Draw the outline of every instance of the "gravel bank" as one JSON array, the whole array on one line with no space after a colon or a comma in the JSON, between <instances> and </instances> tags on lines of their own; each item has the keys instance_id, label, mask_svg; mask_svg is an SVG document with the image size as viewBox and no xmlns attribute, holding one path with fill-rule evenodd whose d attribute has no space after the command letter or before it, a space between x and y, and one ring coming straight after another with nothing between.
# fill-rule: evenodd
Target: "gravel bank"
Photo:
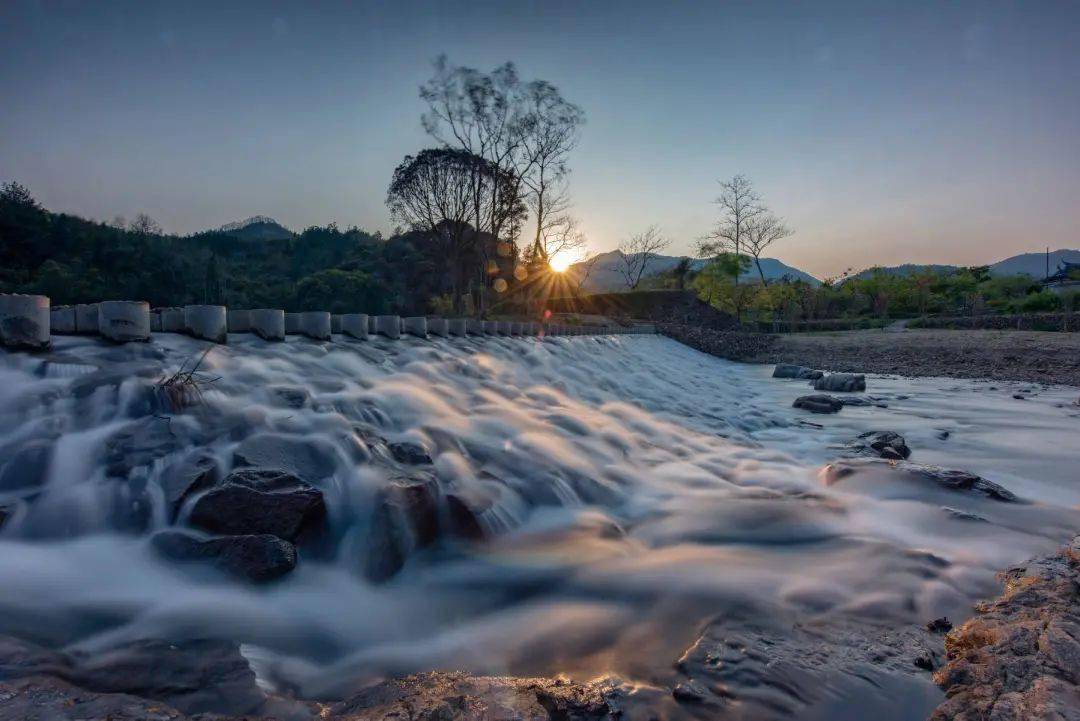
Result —
<instances>
[{"instance_id":1,"label":"gravel bank","mask_svg":"<svg viewBox=\"0 0 1080 721\"><path fill-rule=\"evenodd\" d=\"M719 332L668 326L664 333L697 349L732 360L763 363L793 363L830 371L898 374L905 376L934 376L1031 382L1080 386L1080 334L1031 331L913 329L890 332L871 330L773 335Z\"/></svg>"}]
</instances>

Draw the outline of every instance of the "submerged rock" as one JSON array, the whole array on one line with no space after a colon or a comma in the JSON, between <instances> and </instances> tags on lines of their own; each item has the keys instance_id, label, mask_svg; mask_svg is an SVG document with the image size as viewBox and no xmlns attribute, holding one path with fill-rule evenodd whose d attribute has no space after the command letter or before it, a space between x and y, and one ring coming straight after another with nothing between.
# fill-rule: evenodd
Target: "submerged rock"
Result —
<instances>
[{"instance_id":1,"label":"submerged rock","mask_svg":"<svg viewBox=\"0 0 1080 721\"><path fill-rule=\"evenodd\" d=\"M311 399L310 393L305 389L301 387L285 386L274 386L269 389L272 397L283 406L296 409L300 409L310 405Z\"/></svg>"},{"instance_id":2,"label":"submerged rock","mask_svg":"<svg viewBox=\"0 0 1080 721\"><path fill-rule=\"evenodd\" d=\"M891 460L902 460L908 458L911 452L903 436L891 431L869 431L861 434L856 438L846 444L846 448L854 454L875 456Z\"/></svg>"},{"instance_id":3,"label":"submerged rock","mask_svg":"<svg viewBox=\"0 0 1080 721\"><path fill-rule=\"evenodd\" d=\"M105 446L105 462L108 475L125 479L133 469L152 464L155 460L175 452L181 447L181 439L167 419L154 418L149 420L133 421L107 440Z\"/></svg>"},{"instance_id":4,"label":"submerged rock","mask_svg":"<svg viewBox=\"0 0 1080 721\"><path fill-rule=\"evenodd\" d=\"M270 534L252 535L238 535L221 537L203 538L183 531L167 530L155 534L152 539L153 546L158 553L171 560L183 562L192 561L208 561L218 568L236 577L255 582L271 581L288 573L295 568L297 561L296 550L292 543Z\"/></svg>"},{"instance_id":5,"label":"submerged rock","mask_svg":"<svg viewBox=\"0 0 1080 721\"><path fill-rule=\"evenodd\" d=\"M47 478L48 467L52 456L53 442L47 439L35 439L27 441L16 447L8 447L0 451L0 458L5 459L0 468L0 492L25 490L39 488Z\"/></svg>"},{"instance_id":6,"label":"submerged rock","mask_svg":"<svg viewBox=\"0 0 1080 721\"><path fill-rule=\"evenodd\" d=\"M1080 599L1076 593L1080 585L1080 535L1056 555L1036 560L1000 574L1006 589L1000 597L977 606L977 615L946 636L947 663L933 677L948 697L931 716L932 721L964 721L980 719L1019 719L1038 721L1075 721L1080 718Z\"/></svg>"},{"instance_id":7,"label":"submerged rock","mask_svg":"<svg viewBox=\"0 0 1080 721\"><path fill-rule=\"evenodd\" d=\"M236 448L234 460L237 466L250 466L269 469L280 469L306 480L316 480L331 476L336 469L336 454L334 448L324 441L270 433L264 433L249 437Z\"/></svg>"},{"instance_id":8,"label":"submerged rock","mask_svg":"<svg viewBox=\"0 0 1080 721\"><path fill-rule=\"evenodd\" d=\"M824 394L812 394L814 395L801 396L794 401L793 407L809 411L813 413L826 414L839 412L843 406L843 403L835 397Z\"/></svg>"},{"instance_id":9,"label":"submerged rock","mask_svg":"<svg viewBox=\"0 0 1080 721\"><path fill-rule=\"evenodd\" d=\"M917 464L905 461L853 460L844 460L830 464L823 469L822 476L827 485L831 485L845 479L863 476L868 477L873 476L888 480L894 477L900 480L907 480L924 484L931 484L952 491L966 491L976 493L997 501L1008 502L1021 502L1017 496L998 484L966 471Z\"/></svg>"},{"instance_id":10,"label":"submerged rock","mask_svg":"<svg viewBox=\"0 0 1080 721\"><path fill-rule=\"evenodd\" d=\"M824 375L822 371L799 365L781 363L776 365L772 377L775 378L788 378L808 380L814 380Z\"/></svg>"},{"instance_id":11,"label":"submerged rock","mask_svg":"<svg viewBox=\"0 0 1080 721\"><path fill-rule=\"evenodd\" d=\"M376 498L369 534L364 569L365 576L375 582L385 581L397 573L403 566L408 555L415 549L431 545L439 536L438 487L434 477L420 476L415 478L396 479L379 491Z\"/></svg>"},{"instance_id":12,"label":"submerged rock","mask_svg":"<svg viewBox=\"0 0 1080 721\"><path fill-rule=\"evenodd\" d=\"M194 493L210 487L217 483L220 477L221 470L216 458L207 451L198 451L193 454L169 466L161 475L159 482L162 488L170 520L174 520L183 502Z\"/></svg>"},{"instance_id":13,"label":"submerged rock","mask_svg":"<svg viewBox=\"0 0 1080 721\"><path fill-rule=\"evenodd\" d=\"M425 448L420 444L413 442L398 442L387 444L393 458L399 462L412 465L431 464L432 460Z\"/></svg>"},{"instance_id":14,"label":"submerged rock","mask_svg":"<svg viewBox=\"0 0 1080 721\"><path fill-rule=\"evenodd\" d=\"M291 473L279 470L239 469L229 474L220 485L213 488L197 499L192 508L190 519L192 525L214 533L242 535L270 534L289 541L295 541L303 532L314 529L324 521L326 510L322 492Z\"/></svg>"},{"instance_id":15,"label":"submerged rock","mask_svg":"<svg viewBox=\"0 0 1080 721\"><path fill-rule=\"evenodd\" d=\"M817 378L813 384L815 390L834 392L847 392L866 391L865 375L860 374L840 373L834 373Z\"/></svg>"}]
</instances>

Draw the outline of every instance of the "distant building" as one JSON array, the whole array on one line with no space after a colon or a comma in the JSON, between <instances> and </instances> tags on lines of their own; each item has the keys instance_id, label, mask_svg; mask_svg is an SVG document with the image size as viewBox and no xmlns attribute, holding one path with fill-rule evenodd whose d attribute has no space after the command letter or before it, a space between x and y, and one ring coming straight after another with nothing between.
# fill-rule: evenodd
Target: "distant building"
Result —
<instances>
[{"instance_id":1,"label":"distant building","mask_svg":"<svg viewBox=\"0 0 1080 721\"><path fill-rule=\"evenodd\" d=\"M1058 267L1055 272L1044 279L1042 284L1044 288L1057 293L1074 290L1080 290L1080 263L1064 261L1060 261Z\"/></svg>"}]
</instances>

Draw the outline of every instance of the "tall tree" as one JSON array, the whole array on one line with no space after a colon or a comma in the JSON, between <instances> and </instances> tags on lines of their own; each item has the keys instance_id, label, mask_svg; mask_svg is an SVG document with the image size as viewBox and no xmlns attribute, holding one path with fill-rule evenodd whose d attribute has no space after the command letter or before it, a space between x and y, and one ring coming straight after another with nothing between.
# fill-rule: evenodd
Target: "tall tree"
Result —
<instances>
[{"instance_id":1,"label":"tall tree","mask_svg":"<svg viewBox=\"0 0 1080 721\"><path fill-rule=\"evenodd\" d=\"M714 200L720 209L720 217L714 230L698 243L698 252L700 257L715 257L724 252L733 253L737 256L743 252L751 224L760 215L764 212L759 195L754 190L751 181L745 176L740 174L735 176L729 181L721 181L721 194ZM733 280L735 285L739 284L737 274ZM739 264L735 263L732 267L738 272Z\"/></svg>"},{"instance_id":2,"label":"tall tree","mask_svg":"<svg viewBox=\"0 0 1080 721\"><path fill-rule=\"evenodd\" d=\"M766 248L776 241L792 235L791 229L779 218L770 212L764 210L753 216L749 221L745 230L745 251L753 258L761 279L762 285L768 284L761 265L761 257Z\"/></svg>"},{"instance_id":3,"label":"tall tree","mask_svg":"<svg viewBox=\"0 0 1080 721\"><path fill-rule=\"evenodd\" d=\"M620 258L622 262L619 270L630 290L636 289L650 261L662 250L670 244L670 240L665 238L658 227L654 225L642 232L630 237L619 246Z\"/></svg>"}]
</instances>

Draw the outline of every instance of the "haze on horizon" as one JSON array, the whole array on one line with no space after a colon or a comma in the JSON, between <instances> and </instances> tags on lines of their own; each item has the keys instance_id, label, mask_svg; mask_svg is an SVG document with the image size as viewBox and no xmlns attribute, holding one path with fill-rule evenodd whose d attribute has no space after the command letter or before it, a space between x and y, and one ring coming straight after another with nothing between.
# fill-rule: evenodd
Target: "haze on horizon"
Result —
<instances>
[{"instance_id":1,"label":"haze on horizon","mask_svg":"<svg viewBox=\"0 0 1080 721\"><path fill-rule=\"evenodd\" d=\"M264 213L295 229L332 222L387 232L392 226L384 201L391 173L402 157L434 143L421 128L418 86L430 76L433 57L445 52L452 62L487 70L510 59L525 77L549 80L588 114L580 145L571 157L574 209L594 251L611 250L625 237L655 223L674 241L668 252L688 254L714 221L717 180L743 172L797 232L768 253L821 278L877 264L924 263L980 264L1023 252L1080 246L1080 53L1080 4L1019 2L751 4L470 2L322 3L83 3L17 0L0 5L0 181L19 180L49 209L101 219L147 212L171 232L189 233Z\"/></svg>"}]
</instances>

